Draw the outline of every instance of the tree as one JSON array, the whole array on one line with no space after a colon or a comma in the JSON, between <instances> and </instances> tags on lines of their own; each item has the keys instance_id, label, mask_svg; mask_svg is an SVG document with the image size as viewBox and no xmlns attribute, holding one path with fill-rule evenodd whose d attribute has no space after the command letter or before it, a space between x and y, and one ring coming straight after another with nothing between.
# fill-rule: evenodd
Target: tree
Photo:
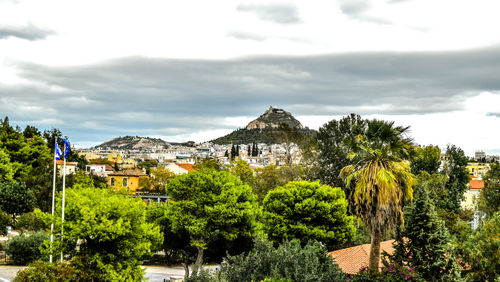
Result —
<instances>
[{"instance_id":1,"label":"tree","mask_svg":"<svg viewBox=\"0 0 500 282\"><path fill-rule=\"evenodd\" d=\"M250 236L254 233L255 221L258 211L255 198L249 186L243 183L227 171L201 170L178 176L167 184L167 194L171 197L168 206L167 215L171 221L173 231L186 230L189 235L191 245L197 249L197 259L192 271L197 272L202 265L204 252L210 239L216 236L220 235L229 240L234 240L240 236Z\"/></svg>"},{"instance_id":2,"label":"tree","mask_svg":"<svg viewBox=\"0 0 500 282\"><path fill-rule=\"evenodd\" d=\"M253 191L257 196L259 203L263 203L262 202L269 191L277 187L286 183L280 176L279 170L277 166L273 164L271 164L261 168L257 168L255 171L255 184L253 188Z\"/></svg>"},{"instance_id":3,"label":"tree","mask_svg":"<svg viewBox=\"0 0 500 282\"><path fill-rule=\"evenodd\" d=\"M35 204L35 199L33 193L22 183L17 182L13 181L14 182L6 182L0 183L0 209L4 211L13 216L15 222L15 216L23 213L33 211Z\"/></svg>"},{"instance_id":4,"label":"tree","mask_svg":"<svg viewBox=\"0 0 500 282\"><path fill-rule=\"evenodd\" d=\"M143 270L140 266L144 256L150 254L151 246L161 244L162 237L158 226L146 222L146 205L139 199L125 196L106 189L98 189L81 185L76 185L71 189L66 189L66 200L63 247L64 253L70 256L72 265L88 274L92 278L101 281L133 281L142 280ZM61 214L61 200L59 196L56 209L56 214ZM54 230L60 230L62 222L58 218ZM56 233L55 242L59 242L60 233ZM60 249L54 248L54 255L57 255Z\"/></svg>"},{"instance_id":5,"label":"tree","mask_svg":"<svg viewBox=\"0 0 500 282\"><path fill-rule=\"evenodd\" d=\"M339 120L332 120L320 127L317 136L319 152L318 161L318 175L321 182L334 187L341 187L345 192L351 209L355 206L354 200L351 195L355 187L347 187L339 175L343 167L345 167L354 163L348 156L349 146L350 140L354 139L357 135L361 134L366 125L366 120L362 119L360 115L351 114ZM354 213L354 210L349 210L349 213Z\"/></svg>"},{"instance_id":6,"label":"tree","mask_svg":"<svg viewBox=\"0 0 500 282\"><path fill-rule=\"evenodd\" d=\"M222 166L221 165L216 159L208 158L203 158L205 159L201 159L201 161L193 166L195 170L198 170L207 169L219 171L223 170ZM226 152L227 154L227 149Z\"/></svg>"},{"instance_id":7,"label":"tree","mask_svg":"<svg viewBox=\"0 0 500 282\"><path fill-rule=\"evenodd\" d=\"M327 250L325 246L318 242L312 241L302 247L298 240L286 241L275 249L270 241L256 240L255 246L253 250L247 253L234 256L228 256L221 266L220 276L223 281L233 282L248 281L345 281L345 275L327 254ZM271 277L277 280L267 280L266 277Z\"/></svg>"},{"instance_id":8,"label":"tree","mask_svg":"<svg viewBox=\"0 0 500 282\"><path fill-rule=\"evenodd\" d=\"M411 165L411 172L415 175L421 174L419 172L425 171L430 174L438 173L438 170L441 164L441 152L438 146L434 146L430 145L431 146L426 146L422 148L418 147L416 149L416 157L412 160Z\"/></svg>"},{"instance_id":9,"label":"tree","mask_svg":"<svg viewBox=\"0 0 500 282\"><path fill-rule=\"evenodd\" d=\"M157 167L158 165L158 161L156 160L146 160L141 162L136 166L141 169L145 168L146 170L146 174L150 175L149 174L151 173L151 169Z\"/></svg>"},{"instance_id":10,"label":"tree","mask_svg":"<svg viewBox=\"0 0 500 282\"><path fill-rule=\"evenodd\" d=\"M496 212L490 219L485 222L483 227L476 230L463 245L464 252L465 254L464 259L467 269L468 269L467 278L472 281L498 281L498 277L500 277L500 240L499 236L500 232L500 212Z\"/></svg>"},{"instance_id":11,"label":"tree","mask_svg":"<svg viewBox=\"0 0 500 282\"><path fill-rule=\"evenodd\" d=\"M27 138L32 138L36 136L42 137L40 136L42 136L40 131L35 127L30 125L27 125L23 132L24 137Z\"/></svg>"},{"instance_id":12,"label":"tree","mask_svg":"<svg viewBox=\"0 0 500 282\"><path fill-rule=\"evenodd\" d=\"M140 185L144 190L149 191L164 192L167 184L171 179L175 178L176 175L172 172L164 167L163 165L160 165L156 168L151 168L150 171L151 177L147 177L140 179Z\"/></svg>"},{"instance_id":13,"label":"tree","mask_svg":"<svg viewBox=\"0 0 500 282\"><path fill-rule=\"evenodd\" d=\"M254 175L252 170L246 161L245 161L240 158L236 158L236 160L232 163L231 172L232 174L236 176L244 183L251 186L251 187L254 185L255 181Z\"/></svg>"},{"instance_id":14,"label":"tree","mask_svg":"<svg viewBox=\"0 0 500 282\"><path fill-rule=\"evenodd\" d=\"M456 259L450 255L450 237L443 221L439 219L428 193L427 188L430 183L422 182L416 188L413 204L409 206L405 216L405 221L403 230L398 234L397 239L394 245L396 252L391 258L398 266L406 265L414 269L427 281L436 281L457 271L450 262L450 258Z\"/></svg>"},{"instance_id":15,"label":"tree","mask_svg":"<svg viewBox=\"0 0 500 282\"><path fill-rule=\"evenodd\" d=\"M394 230L397 223L403 220L402 208L404 203L412 200L412 186L414 179L407 160L410 158L413 147L411 140L404 136L409 127L394 126L394 122L388 122L377 120L367 121L367 125L363 132L354 139L350 145L349 157L357 162L343 168L340 175L346 181L346 187L350 187L351 183L355 181L355 188L353 196L357 214L371 232L371 246L369 264L369 268L377 272L380 259L380 244L382 237L386 232Z\"/></svg>"},{"instance_id":16,"label":"tree","mask_svg":"<svg viewBox=\"0 0 500 282\"><path fill-rule=\"evenodd\" d=\"M3 148L0 148L0 182L11 181L13 180L13 177L16 171L14 165L10 163L9 155L7 154Z\"/></svg>"},{"instance_id":17,"label":"tree","mask_svg":"<svg viewBox=\"0 0 500 282\"><path fill-rule=\"evenodd\" d=\"M468 160L463 151L459 148L453 145L448 145L445 155L446 157L446 161L444 167L444 172L448 179L446 186L448 194L442 201L441 206L444 209L458 214L461 207L461 202L464 196L464 193L467 189L467 185L470 180L469 174L466 168Z\"/></svg>"},{"instance_id":18,"label":"tree","mask_svg":"<svg viewBox=\"0 0 500 282\"><path fill-rule=\"evenodd\" d=\"M36 232L25 233L14 237L6 242L6 252L12 260L16 265L25 265L34 261L41 258L41 254L39 248L45 240L49 240L49 236L43 231Z\"/></svg>"},{"instance_id":19,"label":"tree","mask_svg":"<svg viewBox=\"0 0 500 282\"><path fill-rule=\"evenodd\" d=\"M275 242L280 243L284 240L298 239L303 245L310 241L315 240L323 242L328 248L345 243L353 239L355 235L355 228L353 224L353 217L346 215L348 202L345 198L345 194L339 187L333 188L326 185L320 185L319 181L314 182L304 181L294 181L269 192L265 198L263 204L263 218L268 237Z\"/></svg>"},{"instance_id":20,"label":"tree","mask_svg":"<svg viewBox=\"0 0 500 282\"><path fill-rule=\"evenodd\" d=\"M479 203L480 207L487 215L492 216L496 212L500 211L500 164L496 163L492 164L489 170L486 174L484 178L485 184L484 188L481 190Z\"/></svg>"}]
</instances>

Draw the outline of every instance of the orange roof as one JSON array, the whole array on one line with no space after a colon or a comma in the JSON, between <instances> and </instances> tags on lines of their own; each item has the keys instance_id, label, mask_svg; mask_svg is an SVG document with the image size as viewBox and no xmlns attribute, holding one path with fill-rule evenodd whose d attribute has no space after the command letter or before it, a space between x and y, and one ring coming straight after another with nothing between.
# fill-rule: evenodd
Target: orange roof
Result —
<instances>
[{"instance_id":1,"label":"orange roof","mask_svg":"<svg viewBox=\"0 0 500 282\"><path fill-rule=\"evenodd\" d=\"M484 181L482 180L472 180L467 184L469 185L469 189L480 189L484 188Z\"/></svg>"},{"instance_id":2,"label":"orange roof","mask_svg":"<svg viewBox=\"0 0 500 282\"><path fill-rule=\"evenodd\" d=\"M66 166L77 166L77 162L70 162L66 161ZM56 160L56 164L59 165L64 165L64 161L62 160Z\"/></svg>"},{"instance_id":3,"label":"orange roof","mask_svg":"<svg viewBox=\"0 0 500 282\"><path fill-rule=\"evenodd\" d=\"M175 164L182 168L188 171L188 172L193 171L195 170L193 166L193 164L181 164L177 163Z\"/></svg>"},{"instance_id":4,"label":"orange roof","mask_svg":"<svg viewBox=\"0 0 500 282\"><path fill-rule=\"evenodd\" d=\"M356 246L335 251L329 252L329 254L336 262L343 272L350 274L355 274L363 267L367 267L369 264L369 259L371 244L364 244ZM394 250L392 244L395 240L389 240L387 241L381 242L381 255L383 251L385 251L390 254L392 254ZM383 267L382 261L379 262L379 267Z\"/></svg>"}]
</instances>

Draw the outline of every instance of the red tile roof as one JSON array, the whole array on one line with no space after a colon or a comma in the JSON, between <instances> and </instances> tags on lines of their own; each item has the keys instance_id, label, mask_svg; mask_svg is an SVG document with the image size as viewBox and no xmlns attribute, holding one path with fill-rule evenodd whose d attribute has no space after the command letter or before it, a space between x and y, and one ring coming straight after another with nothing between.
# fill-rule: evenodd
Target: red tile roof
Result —
<instances>
[{"instance_id":1,"label":"red tile roof","mask_svg":"<svg viewBox=\"0 0 500 282\"><path fill-rule=\"evenodd\" d=\"M66 166L77 166L77 162L70 162L66 161ZM62 160L56 160L56 164L59 165L64 165L64 161Z\"/></svg>"},{"instance_id":2,"label":"red tile roof","mask_svg":"<svg viewBox=\"0 0 500 282\"><path fill-rule=\"evenodd\" d=\"M482 180L472 180L467 184L469 185L469 189L480 189L484 188L484 181Z\"/></svg>"},{"instance_id":3,"label":"red tile roof","mask_svg":"<svg viewBox=\"0 0 500 282\"><path fill-rule=\"evenodd\" d=\"M193 171L195 170L193 166L193 164L182 164L176 163L178 166L188 171L188 172Z\"/></svg>"},{"instance_id":4,"label":"red tile roof","mask_svg":"<svg viewBox=\"0 0 500 282\"><path fill-rule=\"evenodd\" d=\"M364 244L362 245L356 246L335 251L330 252L329 255L334 258L336 262L343 272L350 274L355 274L359 271L362 266L367 267L369 264L369 257L371 246L370 244ZM391 255L394 251L392 244L395 240L389 240L387 241L381 242L381 254L384 250ZM379 267L384 266L380 260Z\"/></svg>"}]
</instances>

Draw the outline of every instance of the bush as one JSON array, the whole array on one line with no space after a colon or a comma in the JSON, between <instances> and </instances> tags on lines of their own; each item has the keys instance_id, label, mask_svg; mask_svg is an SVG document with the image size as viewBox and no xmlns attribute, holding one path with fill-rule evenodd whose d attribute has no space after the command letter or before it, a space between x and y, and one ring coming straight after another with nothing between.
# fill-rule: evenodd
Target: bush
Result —
<instances>
[{"instance_id":1,"label":"bush","mask_svg":"<svg viewBox=\"0 0 500 282\"><path fill-rule=\"evenodd\" d=\"M7 235L7 226L9 226L12 222L11 217L5 212L1 210L0 211L0 234L3 235Z\"/></svg>"},{"instance_id":2,"label":"bush","mask_svg":"<svg viewBox=\"0 0 500 282\"><path fill-rule=\"evenodd\" d=\"M387 282L412 281L425 281L411 268L405 266L399 267L394 265L390 265L392 266L382 268L380 272L376 272L372 271L365 267L361 268L361 270L349 281L356 282L370 282L374 281Z\"/></svg>"},{"instance_id":3,"label":"bush","mask_svg":"<svg viewBox=\"0 0 500 282\"><path fill-rule=\"evenodd\" d=\"M324 245L316 241L310 241L305 247L301 247L300 242L296 240L285 242L275 249L270 241L256 240L254 249L248 253L235 256L228 256L221 266L220 277L223 281L261 281L271 277L276 280L283 279L290 279L293 281L345 281L345 274L340 270L331 258L327 255L327 251Z\"/></svg>"},{"instance_id":4,"label":"bush","mask_svg":"<svg viewBox=\"0 0 500 282\"><path fill-rule=\"evenodd\" d=\"M18 272L13 282L38 281L87 281L90 279L86 279L84 273L79 272L72 266L66 264L50 263L46 262L36 261L27 268Z\"/></svg>"},{"instance_id":5,"label":"bush","mask_svg":"<svg viewBox=\"0 0 500 282\"><path fill-rule=\"evenodd\" d=\"M48 227L44 222L43 220L38 217L36 212L29 212L23 214L17 218L16 229L32 231L37 231L45 229Z\"/></svg>"},{"instance_id":6,"label":"bush","mask_svg":"<svg viewBox=\"0 0 500 282\"><path fill-rule=\"evenodd\" d=\"M198 273L193 273L187 278L186 278L185 282L206 282L217 281L215 273L214 273L209 270L201 267Z\"/></svg>"},{"instance_id":7,"label":"bush","mask_svg":"<svg viewBox=\"0 0 500 282\"><path fill-rule=\"evenodd\" d=\"M11 258L14 264L19 265L25 265L36 260L40 258L41 256L39 248L45 240L49 240L49 236L43 231L38 231L40 232L27 233L14 237L6 242L6 252Z\"/></svg>"}]
</instances>

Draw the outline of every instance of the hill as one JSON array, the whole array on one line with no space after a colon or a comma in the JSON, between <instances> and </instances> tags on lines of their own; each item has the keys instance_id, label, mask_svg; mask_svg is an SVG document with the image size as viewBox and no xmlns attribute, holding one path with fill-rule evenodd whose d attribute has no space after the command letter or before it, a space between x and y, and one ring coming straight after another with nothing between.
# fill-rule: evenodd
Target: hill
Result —
<instances>
[{"instance_id":1,"label":"hill","mask_svg":"<svg viewBox=\"0 0 500 282\"><path fill-rule=\"evenodd\" d=\"M315 131L303 126L299 121L292 116L292 114L281 109L274 108L271 106L266 112L256 119L252 121L244 128L238 129L227 135L211 141L212 143L219 144L236 144L263 143L271 144L276 143L281 143L290 135L290 131L298 132L305 135L310 135L315 134Z\"/></svg>"},{"instance_id":2,"label":"hill","mask_svg":"<svg viewBox=\"0 0 500 282\"><path fill-rule=\"evenodd\" d=\"M167 148L171 146L171 144L161 139L156 138L133 136L127 136L121 137L121 136L95 146L95 148L107 149L118 150L142 150L153 149Z\"/></svg>"}]
</instances>

